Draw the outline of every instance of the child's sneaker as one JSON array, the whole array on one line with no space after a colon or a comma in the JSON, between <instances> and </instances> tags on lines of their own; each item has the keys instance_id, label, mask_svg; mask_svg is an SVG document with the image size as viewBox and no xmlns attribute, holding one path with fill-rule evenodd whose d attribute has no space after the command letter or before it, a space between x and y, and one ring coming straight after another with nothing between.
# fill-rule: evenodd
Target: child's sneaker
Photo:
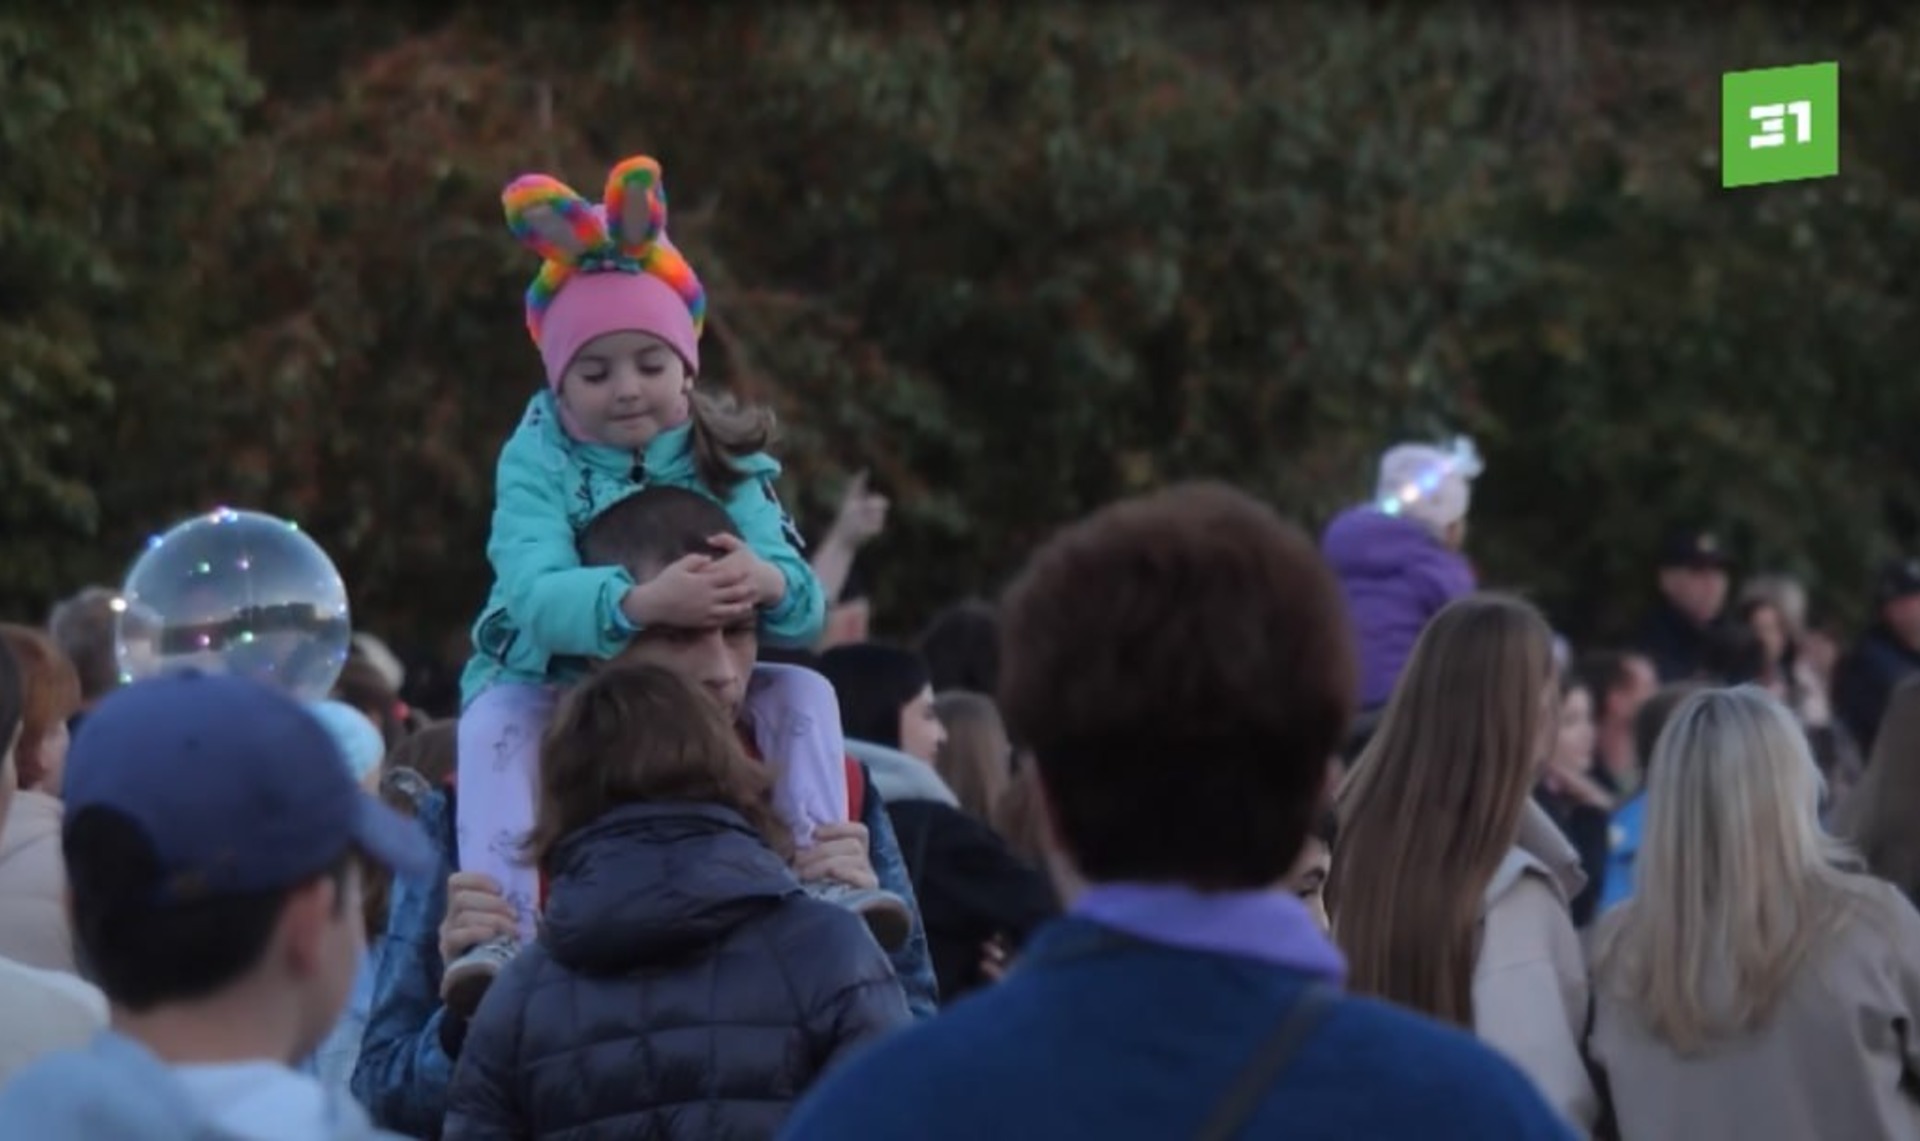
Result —
<instances>
[{"instance_id":1,"label":"child's sneaker","mask_svg":"<svg viewBox=\"0 0 1920 1141\"><path fill-rule=\"evenodd\" d=\"M911 934L912 914L904 900L892 893L880 890L855 888L833 880L821 880L803 884L804 889L813 898L852 910L866 922L876 941L884 951L891 953L904 946Z\"/></svg>"},{"instance_id":2,"label":"child's sneaker","mask_svg":"<svg viewBox=\"0 0 1920 1141\"><path fill-rule=\"evenodd\" d=\"M518 950L516 940L499 938L475 946L450 964L444 972L441 990L442 998L449 1010L463 1017L471 1018L497 975L515 956Z\"/></svg>"}]
</instances>

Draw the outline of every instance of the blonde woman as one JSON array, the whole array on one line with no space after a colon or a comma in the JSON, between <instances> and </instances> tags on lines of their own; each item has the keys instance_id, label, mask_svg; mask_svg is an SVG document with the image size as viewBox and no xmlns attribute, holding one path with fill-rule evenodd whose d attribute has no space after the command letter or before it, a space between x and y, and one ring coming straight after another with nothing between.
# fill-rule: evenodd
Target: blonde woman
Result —
<instances>
[{"instance_id":1,"label":"blonde woman","mask_svg":"<svg viewBox=\"0 0 1920 1141\"><path fill-rule=\"evenodd\" d=\"M1340 859L1334 860L1328 893L1335 937L1350 961L1350 987L1470 1029L1516 1063L1573 1126L1590 1131L1599 1107L1580 1049L1589 998L1585 964L1567 904L1585 882L1576 852L1529 795L1556 735L1559 694L1549 626L1532 606L1513 598L1481 593L1458 600L1441 611L1419 638L1376 732L1353 769L1339 800Z\"/></svg>"},{"instance_id":2,"label":"blonde woman","mask_svg":"<svg viewBox=\"0 0 1920 1141\"><path fill-rule=\"evenodd\" d=\"M1892 885L1849 870L1847 852L1818 825L1821 778L1792 712L1757 687L1697 693L1678 709L1657 743L1633 899L1602 919L1595 935L1596 1008L1589 1053L1611 1091L1625 1141L1920 1138L1920 1104L1909 1091L1920 1074L1920 916Z\"/></svg>"}]
</instances>

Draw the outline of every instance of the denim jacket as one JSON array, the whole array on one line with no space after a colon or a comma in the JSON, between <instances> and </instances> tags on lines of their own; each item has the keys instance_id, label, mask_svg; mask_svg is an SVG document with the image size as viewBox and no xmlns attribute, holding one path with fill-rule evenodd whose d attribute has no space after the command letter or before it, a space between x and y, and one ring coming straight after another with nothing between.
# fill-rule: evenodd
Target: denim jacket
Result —
<instances>
[{"instance_id":1,"label":"denim jacket","mask_svg":"<svg viewBox=\"0 0 1920 1141\"><path fill-rule=\"evenodd\" d=\"M442 866L430 881L394 881L388 923L380 945L371 1010L351 1085L352 1093L382 1127L426 1138L439 1137L455 1062L447 1047L457 1052L466 1028L455 1018L450 1026L439 993L444 966L438 950L438 929L446 911L446 880L457 867L452 790L430 794L420 806L418 819L439 852ZM882 800L863 765L862 823L869 829L870 858L880 886L908 901L914 917L910 938L890 958L913 1017L928 1020L937 1012L937 989L927 939L906 865Z\"/></svg>"}]
</instances>

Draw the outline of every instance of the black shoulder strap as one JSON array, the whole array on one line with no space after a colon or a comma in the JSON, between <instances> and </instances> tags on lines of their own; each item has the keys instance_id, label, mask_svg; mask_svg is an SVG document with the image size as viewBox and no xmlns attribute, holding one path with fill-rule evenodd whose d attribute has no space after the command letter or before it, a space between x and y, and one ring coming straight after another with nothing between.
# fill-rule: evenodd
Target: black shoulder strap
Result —
<instances>
[{"instance_id":1,"label":"black shoulder strap","mask_svg":"<svg viewBox=\"0 0 1920 1141\"><path fill-rule=\"evenodd\" d=\"M1597 1016L1597 993L1590 989L1585 1021L1579 1043L1582 1057L1598 1100L1599 1116L1593 1128L1592 1137L1597 1141L1616 1141L1621 1136L1614 1107L1609 1077L1605 1070L1594 1062L1591 1050L1591 1041Z\"/></svg>"},{"instance_id":2,"label":"black shoulder strap","mask_svg":"<svg viewBox=\"0 0 1920 1141\"><path fill-rule=\"evenodd\" d=\"M1338 999L1338 992L1330 985L1316 982L1308 986L1276 1028L1262 1043L1213 1110L1197 1135L1197 1141L1232 1141L1270 1093L1277 1079Z\"/></svg>"}]
</instances>

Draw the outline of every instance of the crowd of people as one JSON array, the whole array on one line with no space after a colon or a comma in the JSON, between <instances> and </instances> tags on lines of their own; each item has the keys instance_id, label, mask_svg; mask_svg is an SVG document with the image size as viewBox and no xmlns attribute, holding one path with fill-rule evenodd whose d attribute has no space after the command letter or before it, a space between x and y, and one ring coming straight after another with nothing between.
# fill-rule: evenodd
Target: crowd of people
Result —
<instances>
[{"instance_id":1,"label":"crowd of people","mask_svg":"<svg viewBox=\"0 0 1920 1141\"><path fill-rule=\"evenodd\" d=\"M1188 483L1106 506L1046 539L997 598L958 601L904 645L875 640L849 583L861 548L884 532L887 503L855 479L831 528L810 546L780 502L769 417L698 386L705 291L670 240L659 165L638 157L615 167L598 202L545 175L516 179L503 196L510 229L540 260L525 315L546 379L501 453L490 560L497 581L475 624L458 707L435 719L409 704L410 672L371 634L356 636L331 699L307 703L247 677L191 672L124 681L115 659L115 592L91 587L58 606L44 627L0 626L0 1137L30 1138L1235 1138L1920 1138L1920 847L1905 795L1920 791L1920 562L1884 568L1874 623L1845 653L1808 620L1806 591L1783 575L1752 575L1735 595L1731 554L1706 530L1679 531L1664 552L1645 629L1622 646L1571 647L1527 599L1485 589L1466 551L1472 489L1484 466L1470 445L1400 444L1383 454L1375 493L1313 536L1241 490Z\"/></svg>"}]
</instances>

